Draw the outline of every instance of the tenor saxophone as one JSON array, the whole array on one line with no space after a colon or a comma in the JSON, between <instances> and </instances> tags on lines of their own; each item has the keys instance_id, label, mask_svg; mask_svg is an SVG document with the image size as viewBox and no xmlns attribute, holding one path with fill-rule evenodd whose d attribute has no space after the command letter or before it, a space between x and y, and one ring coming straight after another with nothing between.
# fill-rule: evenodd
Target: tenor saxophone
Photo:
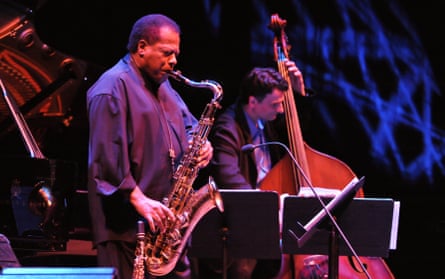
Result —
<instances>
[{"instance_id":1,"label":"tenor saxophone","mask_svg":"<svg viewBox=\"0 0 445 279\"><path fill-rule=\"evenodd\" d=\"M173 174L173 186L172 190L167 197L163 199L163 203L172 211L175 216L175 220L165 219L163 223L165 229L162 232L158 230L154 232L148 231L144 237L144 243L138 247L143 247L144 251L144 255L136 254L135 266L140 272L140 259L145 260L145 265L147 272L154 276L162 276L172 271L177 263L184 249L190 235L199 220L208 212L215 207L222 212L224 209L221 196L211 176L208 183L197 190L193 189L193 184L198 174L199 169L196 165L196 158L207 140L210 130L213 125L215 112L220 108L220 103L223 93L221 85L214 81L207 80L199 82L193 81L185 77L179 71L171 71L169 76L180 82L192 87L210 89L213 93L213 98L206 106L199 120L197 127L193 132L191 144L179 163ZM140 248L136 250L140 254Z\"/></svg>"}]
</instances>

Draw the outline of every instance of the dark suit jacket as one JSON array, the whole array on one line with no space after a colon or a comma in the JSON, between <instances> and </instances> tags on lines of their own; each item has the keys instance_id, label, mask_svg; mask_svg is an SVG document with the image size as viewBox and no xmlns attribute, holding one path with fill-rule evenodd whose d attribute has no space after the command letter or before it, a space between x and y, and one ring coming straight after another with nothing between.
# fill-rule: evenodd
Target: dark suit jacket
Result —
<instances>
[{"instance_id":1,"label":"dark suit jacket","mask_svg":"<svg viewBox=\"0 0 445 279\"><path fill-rule=\"evenodd\" d=\"M214 154L209 169L210 175L213 176L218 187L224 189L256 189L257 171L253 152L242 152L241 147L252 142L252 137L241 105L235 103L229 107L221 114L217 117L209 137L214 149ZM279 123L284 122L284 118L271 122L267 122L264 129L266 141L282 141L287 142L279 131L286 130ZM283 156L284 152L279 146L269 145L273 166Z\"/></svg>"}]
</instances>

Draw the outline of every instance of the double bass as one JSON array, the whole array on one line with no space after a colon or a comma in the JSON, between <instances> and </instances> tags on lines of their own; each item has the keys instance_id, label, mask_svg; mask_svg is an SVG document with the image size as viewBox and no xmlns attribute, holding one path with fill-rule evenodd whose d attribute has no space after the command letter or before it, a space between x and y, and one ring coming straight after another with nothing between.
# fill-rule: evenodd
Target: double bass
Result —
<instances>
[{"instance_id":1,"label":"double bass","mask_svg":"<svg viewBox=\"0 0 445 279\"><path fill-rule=\"evenodd\" d=\"M289 149L305 175L301 172L287 154L271 169L260 185L260 189L265 190L276 191L281 194L297 195L302 187L316 185L322 187L341 190L347 185L358 178L348 165L336 158L310 147L303 139L298 116L292 85L285 62L289 59L289 47L284 29L287 21L282 19L276 14L272 14L269 27L274 33L274 55L279 72L288 81L289 87L285 94L284 105L286 125L289 142ZM394 279L395 277L383 259L378 257L359 257L361 265L352 256L339 256L338 263L338 274L340 279L369 277L383 279ZM303 273L305 262L311 256L305 255L284 255L282 259L282 266L277 278L288 279L315 278L313 277L305 277ZM365 197L361 188L357 193L356 197ZM325 264L328 256L321 256ZM300 94L305 95L304 89ZM320 258L319 254L313 256ZM361 268L366 267L366 272Z\"/></svg>"}]
</instances>

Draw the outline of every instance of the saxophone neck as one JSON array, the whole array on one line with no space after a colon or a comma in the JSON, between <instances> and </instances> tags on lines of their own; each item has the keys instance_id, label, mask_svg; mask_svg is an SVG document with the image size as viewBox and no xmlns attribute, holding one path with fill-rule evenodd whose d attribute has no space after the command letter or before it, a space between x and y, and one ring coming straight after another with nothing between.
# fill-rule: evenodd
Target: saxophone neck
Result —
<instances>
[{"instance_id":1,"label":"saxophone neck","mask_svg":"<svg viewBox=\"0 0 445 279\"><path fill-rule=\"evenodd\" d=\"M211 91L212 89L213 95L213 102L220 102L222 98L223 94L223 90L221 85L217 82L212 80L207 80L203 82L205 82L209 84Z\"/></svg>"},{"instance_id":2,"label":"saxophone neck","mask_svg":"<svg viewBox=\"0 0 445 279\"><path fill-rule=\"evenodd\" d=\"M179 82L183 83L189 86L199 88L205 88L211 90L213 93L213 102L219 102L222 98L223 94L223 90L221 85L217 82L212 80L204 80L199 82L191 80L188 78L182 75L180 71L175 71L173 70L168 72L169 76L170 76Z\"/></svg>"}]
</instances>

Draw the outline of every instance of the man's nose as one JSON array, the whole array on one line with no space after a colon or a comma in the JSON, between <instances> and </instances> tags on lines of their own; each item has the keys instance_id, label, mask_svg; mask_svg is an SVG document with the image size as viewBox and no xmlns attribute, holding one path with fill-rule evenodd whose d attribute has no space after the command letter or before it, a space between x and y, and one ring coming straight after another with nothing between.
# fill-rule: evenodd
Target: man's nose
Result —
<instances>
[{"instance_id":1,"label":"man's nose","mask_svg":"<svg viewBox=\"0 0 445 279\"><path fill-rule=\"evenodd\" d=\"M173 55L170 55L168 63L173 67L174 66L177 64L177 58L175 54L171 54Z\"/></svg>"}]
</instances>

